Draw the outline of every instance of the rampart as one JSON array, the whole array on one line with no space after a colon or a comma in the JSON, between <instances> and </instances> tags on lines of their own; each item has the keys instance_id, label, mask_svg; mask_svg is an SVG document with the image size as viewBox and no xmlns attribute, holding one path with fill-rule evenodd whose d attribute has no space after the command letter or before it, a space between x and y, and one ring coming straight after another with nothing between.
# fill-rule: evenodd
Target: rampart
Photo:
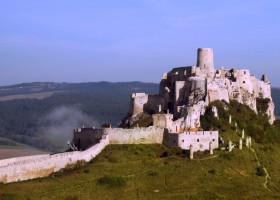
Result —
<instances>
[{"instance_id":1,"label":"rampart","mask_svg":"<svg viewBox=\"0 0 280 200\"><path fill-rule=\"evenodd\" d=\"M43 177L47 176L64 168L70 164L74 164L78 161L83 160L87 162L96 156L109 144L154 144L152 143L164 144L170 147L180 147L183 149L189 149L191 144L193 145L195 151L200 151L209 150L209 145L211 141L213 149L218 148L218 131L208 131L176 133L169 133L168 129L152 126L144 128L138 127L133 129L111 128L87 128L75 129L73 141L76 147L79 146L81 151L77 151L54 154L52 155L48 154L15 158L0 160L0 182L7 183L20 181Z\"/></svg>"},{"instance_id":2,"label":"rampart","mask_svg":"<svg viewBox=\"0 0 280 200\"><path fill-rule=\"evenodd\" d=\"M31 156L15 158L3 160L0 160L0 182L7 183L26 180L47 176L55 172L56 172L70 164L74 164L78 161L84 160L88 162L102 151L109 143L109 137L105 134L100 141L96 144L88 149L84 151L78 151L62 153L52 155L46 154L48 155Z\"/></svg>"},{"instance_id":3,"label":"rampart","mask_svg":"<svg viewBox=\"0 0 280 200\"><path fill-rule=\"evenodd\" d=\"M135 127L134 129L112 128L101 128L95 129L97 128L85 129L83 128L78 131L74 131L74 139L73 141L76 147L80 146L80 149L84 149L91 145L95 145L95 139L99 137L101 136L99 135L108 135L109 137L109 143L112 144L146 144L161 143L162 145L163 139L164 128L154 127L155 126L151 126L146 128L139 127ZM82 145L86 145L87 146L82 146ZM79 129L74 129L77 130Z\"/></svg>"},{"instance_id":4,"label":"rampart","mask_svg":"<svg viewBox=\"0 0 280 200\"><path fill-rule=\"evenodd\" d=\"M112 128L105 129L105 134L109 134L109 138L110 144L146 144L161 143L162 145L163 139L164 130L165 129L157 127L152 126L145 128L143 128L137 127L133 129Z\"/></svg>"}]
</instances>

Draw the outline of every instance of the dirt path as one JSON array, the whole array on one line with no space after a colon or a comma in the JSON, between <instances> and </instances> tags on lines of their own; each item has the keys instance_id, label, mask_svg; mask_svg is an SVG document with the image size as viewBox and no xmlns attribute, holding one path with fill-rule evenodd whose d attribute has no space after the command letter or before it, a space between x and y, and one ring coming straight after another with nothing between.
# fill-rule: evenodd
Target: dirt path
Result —
<instances>
[{"instance_id":1,"label":"dirt path","mask_svg":"<svg viewBox=\"0 0 280 200\"><path fill-rule=\"evenodd\" d=\"M263 184L266 189L270 191L271 191L268 187L268 182L271 177L270 176L267 170L264 166L261 166L259 159L256 152L255 151L251 146L250 148L251 150L254 154L257 161L257 163L259 167L263 167L263 169L265 173L265 180L264 184Z\"/></svg>"}]
</instances>

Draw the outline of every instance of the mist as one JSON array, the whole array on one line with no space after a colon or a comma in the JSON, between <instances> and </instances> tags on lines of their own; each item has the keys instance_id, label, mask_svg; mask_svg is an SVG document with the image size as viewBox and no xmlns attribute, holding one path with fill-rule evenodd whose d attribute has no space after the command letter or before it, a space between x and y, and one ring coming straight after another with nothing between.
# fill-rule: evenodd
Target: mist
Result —
<instances>
[{"instance_id":1,"label":"mist","mask_svg":"<svg viewBox=\"0 0 280 200\"><path fill-rule=\"evenodd\" d=\"M86 115L82 110L78 109L80 108L74 107L61 106L54 109L41 118L39 121L42 132L39 134L50 142L51 146L55 146L55 151L63 151L68 149L67 140L72 141L73 137L73 129L85 126L86 127L98 127L99 123L95 120L93 116Z\"/></svg>"}]
</instances>

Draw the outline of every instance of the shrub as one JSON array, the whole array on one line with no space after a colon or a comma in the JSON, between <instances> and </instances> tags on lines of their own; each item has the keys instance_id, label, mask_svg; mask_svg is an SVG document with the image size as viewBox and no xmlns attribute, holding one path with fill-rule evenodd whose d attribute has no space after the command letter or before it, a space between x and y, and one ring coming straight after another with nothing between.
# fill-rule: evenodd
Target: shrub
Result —
<instances>
[{"instance_id":1,"label":"shrub","mask_svg":"<svg viewBox=\"0 0 280 200\"><path fill-rule=\"evenodd\" d=\"M148 176L155 177L159 175L158 172L152 171L148 173Z\"/></svg>"},{"instance_id":2,"label":"shrub","mask_svg":"<svg viewBox=\"0 0 280 200\"><path fill-rule=\"evenodd\" d=\"M256 175L261 176L265 176L266 174L264 168L262 166L258 166L260 167L257 167L257 170Z\"/></svg>"},{"instance_id":3,"label":"shrub","mask_svg":"<svg viewBox=\"0 0 280 200\"><path fill-rule=\"evenodd\" d=\"M120 188L126 186L126 181L123 177L113 176L105 176L103 177L99 179L98 178L98 182L100 185L104 185L107 186L111 188Z\"/></svg>"},{"instance_id":4,"label":"shrub","mask_svg":"<svg viewBox=\"0 0 280 200\"><path fill-rule=\"evenodd\" d=\"M161 155L160 157L162 158L167 157L169 156L169 152L168 151L164 151Z\"/></svg>"},{"instance_id":5,"label":"shrub","mask_svg":"<svg viewBox=\"0 0 280 200\"><path fill-rule=\"evenodd\" d=\"M256 142L261 143L280 143L280 120L276 120L273 126L269 124L268 118L265 112L270 101L270 99L257 99L257 107L259 115L258 115L247 105L242 104L235 100L231 100L230 103L223 101L215 101L210 103L206 108L205 114L201 118L201 125L202 129L207 130L218 130L222 132L231 132L235 131L236 127L234 125L235 121L238 125L238 129L240 130L244 129L247 134L254 138ZM213 106L217 107L218 111L219 118L214 117L212 110ZM229 115L231 115L233 123L229 124Z\"/></svg>"}]
</instances>

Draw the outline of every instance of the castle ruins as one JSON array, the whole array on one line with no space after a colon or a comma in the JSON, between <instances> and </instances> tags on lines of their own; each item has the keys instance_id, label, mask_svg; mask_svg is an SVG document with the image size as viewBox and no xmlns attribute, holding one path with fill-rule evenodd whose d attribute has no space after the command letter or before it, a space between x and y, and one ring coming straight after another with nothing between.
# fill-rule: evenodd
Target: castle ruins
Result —
<instances>
[{"instance_id":1,"label":"castle ruins","mask_svg":"<svg viewBox=\"0 0 280 200\"><path fill-rule=\"evenodd\" d=\"M51 155L31 156L19 158L0 160L0 181L5 183L26 180L34 178L46 176L63 168L68 164L72 164L80 160L88 161L93 158L99 153L109 144L152 144L154 143L163 144L169 147L178 147L190 151L190 158L193 158L193 152L208 150L213 155L213 150L218 148L219 144L219 136L218 131L206 130L202 130L200 124L200 116L204 115L206 107L212 102L216 100L225 101L236 100L241 103L247 105L257 113L257 98L269 99L267 110L265 112L269 118L270 124L275 120L274 111L274 105L271 96L270 83L268 79L264 74L260 81L246 69L227 69L223 68L219 69L214 69L213 49L209 48L199 48L197 52L197 61L196 66L191 66L174 68L169 72L163 74L160 84L159 93L151 95L143 93L135 93L131 95L131 102L128 116L121 123L121 128L80 128L74 129L72 145L76 151ZM147 127L139 127L138 122L144 114L148 115L152 120L152 124ZM216 107L211 108L215 116L218 117L218 112ZM231 151L231 143L229 146Z\"/></svg>"}]
</instances>

